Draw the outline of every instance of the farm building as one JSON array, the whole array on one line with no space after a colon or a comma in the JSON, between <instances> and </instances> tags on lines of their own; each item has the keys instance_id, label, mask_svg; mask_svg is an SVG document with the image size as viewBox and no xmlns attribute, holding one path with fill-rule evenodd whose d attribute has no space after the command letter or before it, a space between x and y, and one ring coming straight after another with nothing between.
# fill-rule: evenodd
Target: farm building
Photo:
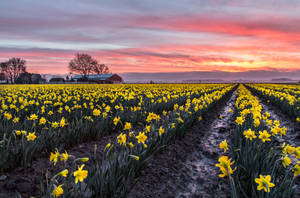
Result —
<instances>
[{"instance_id":1,"label":"farm building","mask_svg":"<svg viewBox=\"0 0 300 198\"><path fill-rule=\"evenodd\" d=\"M6 77L4 73L0 73L0 83L5 83L6 81Z\"/></svg>"},{"instance_id":2,"label":"farm building","mask_svg":"<svg viewBox=\"0 0 300 198\"><path fill-rule=\"evenodd\" d=\"M123 81L122 77L116 74L91 74L86 76L82 75L77 75L71 78L77 82L86 82L86 81L90 82L106 84L111 84L122 83Z\"/></svg>"}]
</instances>

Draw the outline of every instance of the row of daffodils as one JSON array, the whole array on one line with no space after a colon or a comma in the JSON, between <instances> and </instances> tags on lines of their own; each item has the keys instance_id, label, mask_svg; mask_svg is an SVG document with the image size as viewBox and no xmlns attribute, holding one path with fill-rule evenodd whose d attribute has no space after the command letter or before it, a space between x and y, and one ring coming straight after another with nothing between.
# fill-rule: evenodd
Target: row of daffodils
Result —
<instances>
[{"instance_id":1,"label":"row of daffodils","mask_svg":"<svg viewBox=\"0 0 300 198\"><path fill-rule=\"evenodd\" d=\"M17 85L1 86L0 93L0 153L1 157L0 162L0 172L9 169L19 166L28 167L34 158L48 154L57 148L65 149L72 145L99 138L109 133L115 133L124 129L126 121L134 127L143 127L146 121L145 120L150 111L159 115L169 111L176 105L180 108L189 100L211 93L229 86L225 84L213 84L191 85L180 85L25 85Z\"/></svg>"},{"instance_id":2,"label":"row of daffodils","mask_svg":"<svg viewBox=\"0 0 300 198\"><path fill-rule=\"evenodd\" d=\"M264 111L259 102L258 98L253 96L249 90L244 85L239 85L237 93L237 97L235 106L236 108L235 114L236 118L235 122L236 126L231 138L228 140L230 144L225 140L220 143L220 148L228 153L219 157L219 163L215 165L219 167L221 172L220 177L228 177L230 182L232 197L266 197L273 198L292 197L295 190L295 177L300 174L300 147L295 147L284 142L284 138L287 132L287 128L281 126L279 120L272 120L269 113Z\"/></svg>"},{"instance_id":3,"label":"row of daffodils","mask_svg":"<svg viewBox=\"0 0 300 198\"><path fill-rule=\"evenodd\" d=\"M84 166L83 160L73 157L74 169L70 170L63 169L57 170L57 174L44 185L44 192L45 197L58 197L62 196L67 197L101 197L105 198L110 197L126 197L126 195L134 183L138 173L144 168L147 162L154 154L162 149L173 139L182 137L188 128L192 126L196 121L201 121L206 112L208 111L218 102L233 91L235 85L223 85L221 89L216 90L210 93L187 99L183 105L174 104L171 110L162 112L160 115L153 112L148 112L145 118L145 125L141 128L134 128L130 122L124 122L122 131L114 141L107 143L104 154L101 158L95 159L89 159L91 163ZM58 163L64 163L64 156L68 153L55 150L50 154L50 160L54 165ZM73 174L64 174L69 172Z\"/></svg>"},{"instance_id":4,"label":"row of daffodils","mask_svg":"<svg viewBox=\"0 0 300 198\"><path fill-rule=\"evenodd\" d=\"M300 122L300 86L298 85L293 85L271 84L247 84L247 87L250 87L251 91L252 91L272 104L279 108L283 111L287 113L287 114L298 122Z\"/></svg>"}]
</instances>

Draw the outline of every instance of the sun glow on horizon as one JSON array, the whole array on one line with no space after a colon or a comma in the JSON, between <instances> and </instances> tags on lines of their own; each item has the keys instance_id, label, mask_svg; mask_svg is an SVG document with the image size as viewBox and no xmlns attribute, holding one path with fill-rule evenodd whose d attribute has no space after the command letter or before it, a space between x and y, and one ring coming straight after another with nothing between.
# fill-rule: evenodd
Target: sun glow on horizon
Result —
<instances>
[{"instance_id":1,"label":"sun glow on horizon","mask_svg":"<svg viewBox=\"0 0 300 198\"><path fill-rule=\"evenodd\" d=\"M277 70L300 70L300 32L299 13L294 12L300 8L300 3L295 2L292 6L282 0L271 4L268 0L245 2L231 0L227 2L207 1L199 3L191 0L184 3L178 0L167 2L157 1L139 3L133 1L128 4L108 2L79 2L80 9L70 0L70 4L62 3L61 8L68 6L69 10L57 9L53 1L36 2L34 7L30 6L32 4L31 0L20 1L18 8L11 9L15 1L1 1L0 6L4 8L0 15L0 38L0 62L5 61L12 57L19 57L27 60L28 72L67 74L68 70L68 63L76 53L88 53L100 62L108 65L111 70L119 73L138 72L150 73L155 72L213 71L239 72L257 70L264 70L268 71ZM283 8L279 11L273 8L278 6Z\"/></svg>"}]
</instances>

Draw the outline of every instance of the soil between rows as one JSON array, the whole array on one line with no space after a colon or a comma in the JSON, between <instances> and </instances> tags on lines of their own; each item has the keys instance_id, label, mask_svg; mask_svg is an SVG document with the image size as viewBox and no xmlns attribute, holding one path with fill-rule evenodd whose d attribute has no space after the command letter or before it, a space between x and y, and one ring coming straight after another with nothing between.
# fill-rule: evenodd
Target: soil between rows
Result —
<instances>
[{"instance_id":1,"label":"soil between rows","mask_svg":"<svg viewBox=\"0 0 300 198\"><path fill-rule=\"evenodd\" d=\"M232 113L228 112L229 108L234 108L235 98L235 92L220 101L219 101L213 109L205 115L201 121L185 134L184 138L180 140L176 140L164 150L153 157L149 162L147 167L141 173L136 184L132 189L128 196L130 198L148 198L153 197L157 198L190 197L230 197L229 185L226 179L218 178L219 170L215 165L221 152L218 147L220 142L230 135L231 130L234 126ZM222 115L222 120L218 117Z\"/></svg>"}]
</instances>

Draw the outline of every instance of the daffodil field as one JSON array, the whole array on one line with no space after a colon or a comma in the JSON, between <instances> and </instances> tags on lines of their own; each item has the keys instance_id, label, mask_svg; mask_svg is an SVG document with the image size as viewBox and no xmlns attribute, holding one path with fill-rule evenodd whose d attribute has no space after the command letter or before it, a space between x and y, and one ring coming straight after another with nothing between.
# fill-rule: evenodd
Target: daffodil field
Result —
<instances>
[{"instance_id":1,"label":"daffodil field","mask_svg":"<svg viewBox=\"0 0 300 198\"><path fill-rule=\"evenodd\" d=\"M247 86L251 88L254 92L258 94L269 102L275 105L279 108L286 112L288 115L296 119L296 121L300 122L300 86L298 85L292 85L260 84L248 84Z\"/></svg>"},{"instance_id":2,"label":"daffodil field","mask_svg":"<svg viewBox=\"0 0 300 198\"><path fill-rule=\"evenodd\" d=\"M257 97L253 96L251 92L242 85L240 85L237 93L236 106L236 128L232 140L231 150L230 152L234 162L223 156L219 157L220 168L224 176L229 176L231 184L233 197L262 197L291 197L294 189L294 177L299 174L299 169L300 147L296 145L291 145L284 143L280 145L278 140L286 135L287 128L281 125L279 120L271 120L269 112L264 112ZM220 143L220 147L223 147Z\"/></svg>"},{"instance_id":3,"label":"daffodil field","mask_svg":"<svg viewBox=\"0 0 300 198\"><path fill-rule=\"evenodd\" d=\"M64 149L70 145L96 138L107 133L116 132L123 129L126 123L135 126L143 127L149 112L160 114L169 111L174 105L178 107L186 103L189 98L196 98L224 88L224 86L207 85L202 87L192 86L176 86L173 88L170 86L125 86L121 85L113 86L101 86L101 87L85 85L73 86L42 86L15 86L3 87L0 92L1 98L1 108L0 125L2 146L1 153L0 170L4 170L22 164L25 168L32 160L32 159L42 153L49 153L58 147Z\"/></svg>"},{"instance_id":4,"label":"daffodil field","mask_svg":"<svg viewBox=\"0 0 300 198\"><path fill-rule=\"evenodd\" d=\"M273 120L269 114L260 103L258 96L275 106L294 120L296 124L300 124L300 89L298 85L248 84L166 84L144 85L137 84L101 85L86 84L69 85L1 85L0 90L0 175L8 175L15 170L21 168L25 175L27 170L37 161L47 161L45 170L41 170L42 176L34 196L39 197L126 197L139 177L139 173L147 167L147 163L156 155L175 140L183 139L191 128L199 123L219 104L232 95L236 94L234 109L230 109L233 117L233 127L227 140L222 140L219 145L218 155L213 166L219 170L219 177L227 181L232 197L293 197L296 188L295 179L300 173L300 147L284 140L289 130L278 120ZM92 144L93 153L87 157L68 153L74 148L81 144L101 140L107 136L111 137L101 149ZM20 192L16 190L16 195L21 196ZM221 115L218 119L224 119Z\"/></svg>"}]
</instances>

